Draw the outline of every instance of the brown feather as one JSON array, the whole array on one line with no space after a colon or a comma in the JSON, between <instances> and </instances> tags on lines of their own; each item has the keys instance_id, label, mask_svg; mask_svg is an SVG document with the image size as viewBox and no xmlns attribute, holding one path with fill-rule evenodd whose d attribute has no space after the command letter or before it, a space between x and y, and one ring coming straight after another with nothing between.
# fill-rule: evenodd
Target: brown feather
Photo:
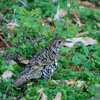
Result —
<instances>
[{"instance_id":1,"label":"brown feather","mask_svg":"<svg viewBox=\"0 0 100 100\"><path fill-rule=\"evenodd\" d=\"M25 70L21 72L17 77L17 79L11 84L15 87L17 87L31 79L40 78L42 77L42 78L49 77L55 70L57 65L57 61L59 53L59 47L62 46L61 44L60 46L58 42L59 40L62 41L62 44L66 41L64 40L66 39L62 38L57 37L57 38L52 39L47 46L35 54L35 56L31 59L27 65L28 66L24 69ZM56 47L57 45L58 47ZM43 77L42 76L43 74ZM48 76L45 76L46 75Z\"/></svg>"}]
</instances>

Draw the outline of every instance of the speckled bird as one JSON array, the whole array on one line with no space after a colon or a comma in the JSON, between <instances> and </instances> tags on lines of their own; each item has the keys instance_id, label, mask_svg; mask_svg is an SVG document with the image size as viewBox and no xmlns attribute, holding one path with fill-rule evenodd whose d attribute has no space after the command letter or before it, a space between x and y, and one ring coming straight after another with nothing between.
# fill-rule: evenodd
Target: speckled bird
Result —
<instances>
[{"instance_id":1,"label":"speckled bird","mask_svg":"<svg viewBox=\"0 0 100 100\"><path fill-rule=\"evenodd\" d=\"M17 87L26 82L32 79L45 79L51 76L54 72L56 70L58 57L59 55L59 48L65 44L66 43L71 43L72 41L65 40L65 39L60 37L56 37L52 39L45 48L42 49L34 55L34 56L29 62L26 67L17 77L17 79L11 84L15 87Z\"/></svg>"}]
</instances>

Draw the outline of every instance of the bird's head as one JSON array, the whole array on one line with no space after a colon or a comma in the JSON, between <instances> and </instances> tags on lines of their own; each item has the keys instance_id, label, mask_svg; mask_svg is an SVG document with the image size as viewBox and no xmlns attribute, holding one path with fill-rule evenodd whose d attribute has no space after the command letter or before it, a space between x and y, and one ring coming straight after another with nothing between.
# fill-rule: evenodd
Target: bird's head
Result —
<instances>
[{"instance_id":1,"label":"bird's head","mask_svg":"<svg viewBox=\"0 0 100 100\"><path fill-rule=\"evenodd\" d=\"M65 39L60 37L56 37L52 39L47 46L52 47L54 50L58 49L66 43L72 43L72 41L65 40Z\"/></svg>"}]
</instances>

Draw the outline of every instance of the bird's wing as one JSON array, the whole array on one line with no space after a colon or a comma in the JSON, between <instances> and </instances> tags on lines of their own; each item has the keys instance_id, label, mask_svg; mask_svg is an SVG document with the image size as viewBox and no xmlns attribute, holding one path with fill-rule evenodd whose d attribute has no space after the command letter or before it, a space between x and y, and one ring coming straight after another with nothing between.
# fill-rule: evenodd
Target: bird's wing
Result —
<instances>
[{"instance_id":1,"label":"bird's wing","mask_svg":"<svg viewBox=\"0 0 100 100\"><path fill-rule=\"evenodd\" d=\"M30 74L34 75L33 74L38 72L42 70L44 67L48 67L49 65L53 63L53 61L47 59L49 58L46 56L46 52L47 53L45 49L40 50L32 59L31 59L27 65L28 66L24 69L25 70L21 72L18 76L19 77L26 77L28 75L32 75Z\"/></svg>"},{"instance_id":2,"label":"bird's wing","mask_svg":"<svg viewBox=\"0 0 100 100\"><path fill-rule=\"evenodd\" d=\"M41 76L41 70L45 67L46 68L54 62L51 60L49 60L49 56L46 54L50 54L48 53L47 52L45 49L43 49L41 50L37 53L36 54L29 62L27 65L27 66L17 77L17 79L11 84L15 87L17 87L31 79L38 78L42 77Z\"/></svg>"}]
</instances>

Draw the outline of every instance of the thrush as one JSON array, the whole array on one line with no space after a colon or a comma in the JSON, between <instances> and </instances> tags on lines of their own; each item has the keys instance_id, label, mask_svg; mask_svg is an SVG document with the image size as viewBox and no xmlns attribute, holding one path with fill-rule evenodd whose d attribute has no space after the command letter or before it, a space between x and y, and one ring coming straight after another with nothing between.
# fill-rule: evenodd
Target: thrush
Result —
<instances>
[{"instance_id":1,"label":"thrush","mask_svg":"<svg viewBox=\"0 0 100 100\"><path fill-rule=\"evenodd\" d=\"M59 48L65 44L66 43L71 43L72 41L65 40L65 39L60 37L56 37L54 38L48 43L46 47L42 49L34 55L34 56L28 63L26 67L17 77L17 79L11 84L15 87L17 87L28 81L32 79L40 79L38 78L42 79L45 79L51 76L54 72L56 70L58 57L59 55Z\"/></svg>"}]
</instances>

